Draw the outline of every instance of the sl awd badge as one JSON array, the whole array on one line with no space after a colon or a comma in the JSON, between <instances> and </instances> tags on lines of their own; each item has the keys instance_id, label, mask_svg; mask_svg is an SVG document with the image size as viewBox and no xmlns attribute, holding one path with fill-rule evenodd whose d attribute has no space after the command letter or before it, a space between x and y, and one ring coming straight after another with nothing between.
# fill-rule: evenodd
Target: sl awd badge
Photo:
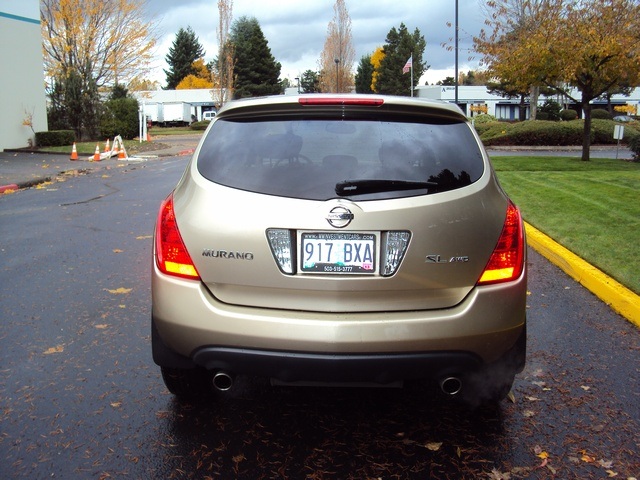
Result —
<instances>
[{"instance_id":1,"label":"sl awd badge","mask_svg":"<svg viewBox=\"0 0 640 480\"><path fill-rule=\"evenodd\" d=\"M436 263L440 264L445 263L464 263L469 261L469 256L455 256L443 258L441 255L433 254L429 254L431 255L426 255L425 259L425 263Z\"/></svg>"}]
</instances>

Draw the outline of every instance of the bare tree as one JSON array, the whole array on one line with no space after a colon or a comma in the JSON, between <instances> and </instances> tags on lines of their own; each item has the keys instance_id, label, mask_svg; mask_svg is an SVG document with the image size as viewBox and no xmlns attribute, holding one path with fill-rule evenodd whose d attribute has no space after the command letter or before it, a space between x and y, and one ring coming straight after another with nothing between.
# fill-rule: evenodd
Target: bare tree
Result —
<instances>
[{"instance_id":1,"label":"bare tree","mask_svg":"<svg viewBox=\"0 0 640 480\"><path fill-rule=\"evenodd\" d=\"M218 0L219 20L219 25L217 30L219 50L218 51L218 56L215 62L212 75L213 85L213 97L217 106L220 107L233 98L234 70L234 47L230 39L230 31L232 20L232 16L233 0Z\"/></svg>"},{"instance_id":2,"label":"bare tree","mask_svg":"<svg viewBox=\"0 0 640 480\"><path fill-rule=\"evenodd\" d=\"M149 23L144 17L145 0L41 0L41 26L43 41L45 72L51 78L68 74L69 70L77 72L85 83L92 79L98 87L130 81L145 74L153 56L153 48L156 42L155 33Z\"/></svg>"},{"instance_id":3,"label":"bare tree","mask_svg":"<svg viewBox=\"0 0 640 480\"><path fill-rule=\"evenodd\" d=\"M322 92L350 92L353 85L353 76L352 72L355 59L355 52L351 30L351 20L344 0L336 0L334 7L334 16L328 27L327 38L319 61L320 71L320 88Z\"/></svg>"}]
</instances>

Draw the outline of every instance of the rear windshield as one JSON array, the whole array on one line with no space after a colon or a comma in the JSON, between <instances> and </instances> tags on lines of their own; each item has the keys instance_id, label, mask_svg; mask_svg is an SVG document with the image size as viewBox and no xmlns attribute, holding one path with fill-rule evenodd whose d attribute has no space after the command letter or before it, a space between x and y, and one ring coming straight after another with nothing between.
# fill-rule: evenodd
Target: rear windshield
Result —
<instances>
[{"instance_id":1,"label":"rear windshield","mask_svg":"<svg viewBox=\"0 0 640 480\"><path fill-rule=\"evenodd\" d=\"M197 162L199 173L212 182L239 189L265 194L313 200L324 200L337 197L365 200L403 197L436 193L464 187L478 180L484 171L481 151L467 124L459 121L437 118L430 120L380 119L284 118L262 118L217 119L204 140Z\"/></svg>"}]
</instances>

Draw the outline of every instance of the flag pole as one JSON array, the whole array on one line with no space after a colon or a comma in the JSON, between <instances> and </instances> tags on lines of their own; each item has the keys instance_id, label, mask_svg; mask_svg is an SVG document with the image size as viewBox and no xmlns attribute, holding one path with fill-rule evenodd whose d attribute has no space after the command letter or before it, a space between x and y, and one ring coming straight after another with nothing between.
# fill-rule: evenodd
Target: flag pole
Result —
<instances>
[{"instance_id":1,"label":"flag pole","mask_svg":"<svg viewBox=\"0 0 640 480\"><path fill-rule=\"evenodd\" d=\"M413 65L412 52L410 57L411 59L411 97L415 96L414 95L413 82Z\"/></svg>"}]
</instances>

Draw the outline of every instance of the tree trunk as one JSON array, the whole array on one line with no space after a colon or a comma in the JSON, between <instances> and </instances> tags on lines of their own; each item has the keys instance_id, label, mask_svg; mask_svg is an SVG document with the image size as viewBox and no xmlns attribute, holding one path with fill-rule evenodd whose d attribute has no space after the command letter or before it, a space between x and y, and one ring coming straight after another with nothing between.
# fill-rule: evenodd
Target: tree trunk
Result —
<instances>
[{"instance_id":1,"label":"tree trunk","mask_svg":"<svg viewBox=\"0 0 640 480\"><path fill-rule=\"evenodd\" d=\"M537 114L537 106L539 94L539 86L532 86L530 90L530 120L536 120Z\"/></svg>"},{"instance_id":2,"label":"tree trunk","mask_svg":"<svg viewBox=\"0 0 640 480\"><path fill-rule=\"evenodd\" d=\"M592 109L591 105L588 101L584 102L582 106L584 115L584 128L583 135L582 154L581 161L590 161L590 146L591 124L591 113Z\"/></svg>"}]
</instances>

